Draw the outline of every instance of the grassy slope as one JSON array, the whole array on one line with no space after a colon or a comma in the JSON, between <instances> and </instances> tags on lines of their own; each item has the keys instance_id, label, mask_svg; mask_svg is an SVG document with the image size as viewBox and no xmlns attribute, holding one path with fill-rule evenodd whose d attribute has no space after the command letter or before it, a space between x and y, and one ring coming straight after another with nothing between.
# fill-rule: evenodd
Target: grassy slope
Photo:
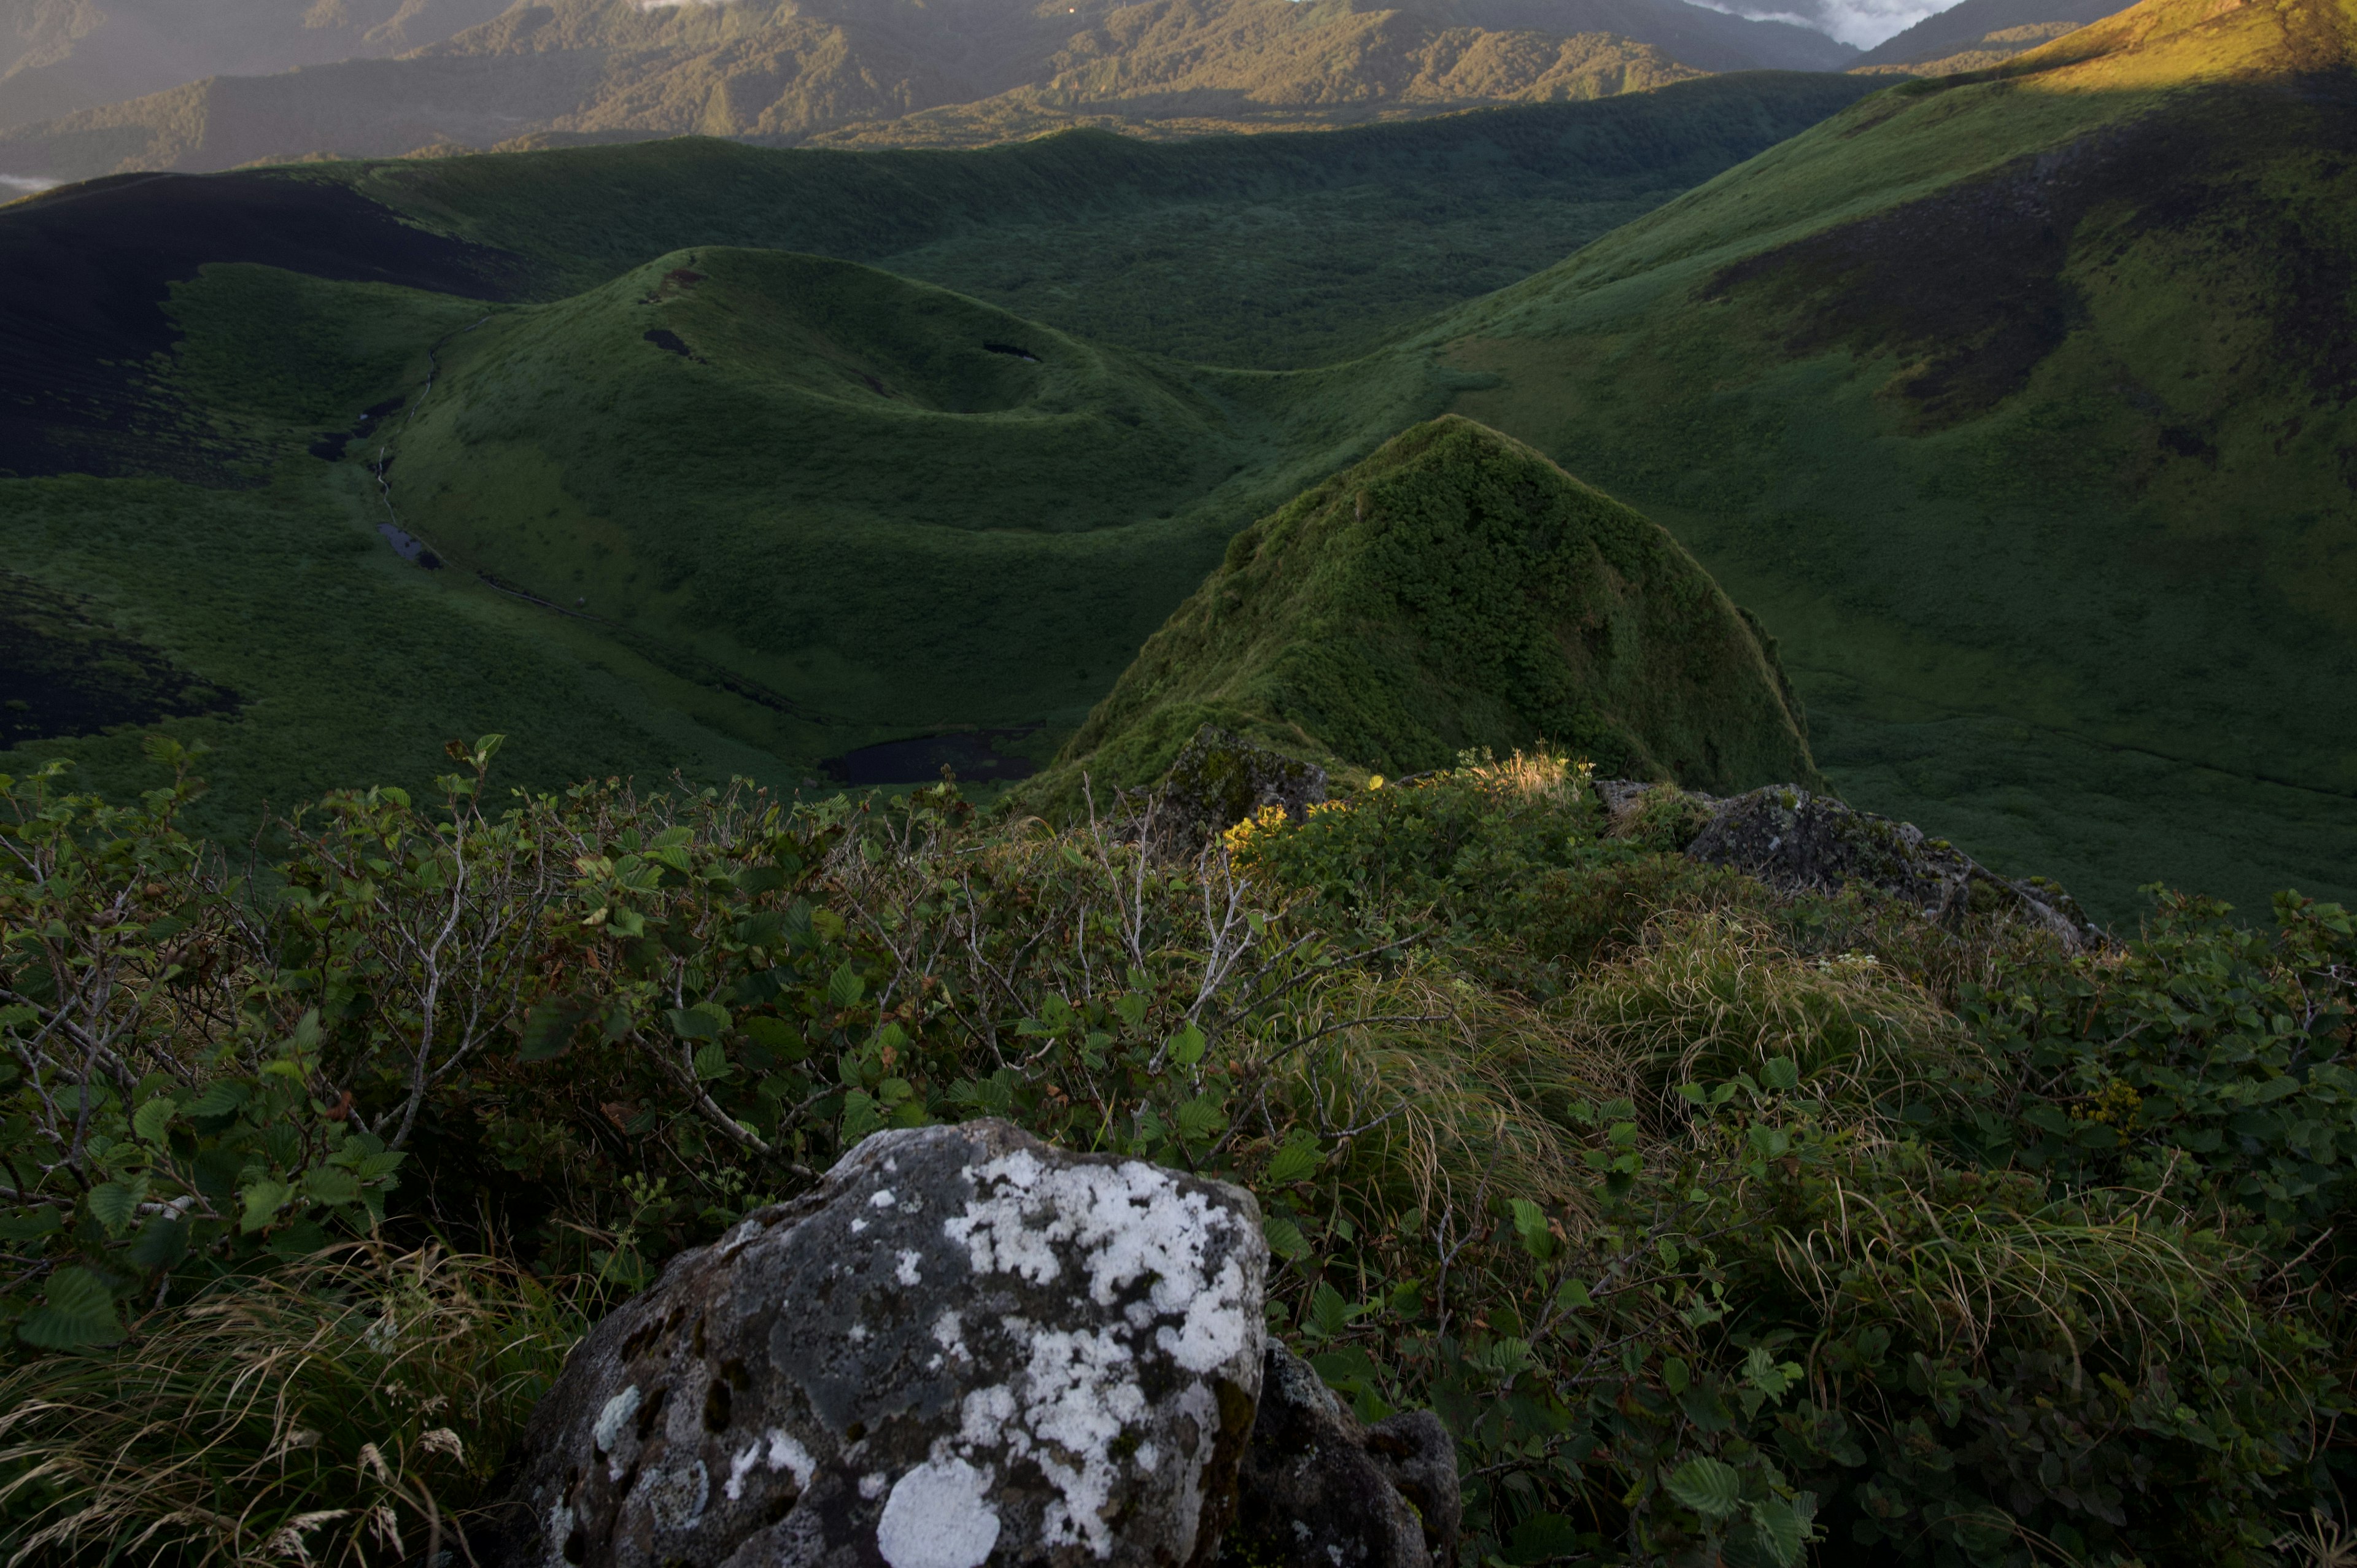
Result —
<instances>
[{"instance_id":1,"label":"grassy slope","mask_svg":"<svg viewBox=\"0 0 2357 1568\"><path fill-rule=\"evenodd\" d=\"M241 719L175 726L214 739L221 825L333 781L424 782L443 766L441 741L499 727L519 735L503 765L539 783L605 770L801 778L808 762L877 734L800 720L697 651L708 631L759 676L786 662L748 604L799 590L763 542L759 464L794 470L791 454L728 439L747 403L694 401L696 377L743 371L687 364L642 339L651 316L580 360L542 360L552 416L539 432L614 517L583 527L567 556L533 536L587 523L588 509L510 440L469 446L430 400L392 475L403 508L436 500L420 477L436 461L454 482L453 527L479 488L515 500L498 562L557 598L583 597L640 499L691 525L737 535L750 563L741 584L707 572L698 585L729 601L712 628L655 604L643 628L567 618L495 593L461 567L429 574L401 564L372 532L380 512L360 458L325 464L304 449L380 402L417 392L431 346L446 339L456 388L478 372L468 355L598 304L556 305L677 245L729 241L872 256L917 255L937 274L991 276L991 292L1057 320L1307 359L1353 329L1341 261L1285 290L1256 290L1336 242L1395 318L1495 282L1449 245L1449 223L1500 234L1532 209L1527 246L1569 246L1857 95L1843 78L1774 77L1698 82L1651 99L1545 106L1361 132L1156 147L1091 134L975 155L780 153L709 141L303 172L288 177L350 179L422 222L525 252L553 307L464 332L481 305L306 279L262 266L215 266L175 292L183 344L161 380L261 489L230 492L152 481L17 480L0 498L9 565L55 588L88 591L99 615L248 702ZM1018 672L1033 709L982 693L973 710L1076 723L1143 639L1217 559L1227 533L1437 407L1448 386L1421 351L1308 380L1309 396L1287 403L1288 378L1184 371L1070 344L1102 388L1211 438L1244 473L1209 468L1183 499L1123 475L1095 475L1132 527L1064 535L934 527L935 504L996 505L922 445L957 414L840 403L886 437L839 479L863 510L844 524L842 552L802 541L844 600L823 605L906 675L920 642L954 672L972 661L968 617L1021 623L998 668L1040 651L1039 626L1056 628L1055 659ZM72 752L111 789L143 782L136 735L22 747L0 763L19 774L35 756ZM995 608L946 567L980 551L1018 564L1021 592ZM1176 236L1213 236L1197 295L1157 303L1152 283L1186 266ZM840 664L811 696L833 709L894 690ZM1163 436L1065 422L1087 441L1035 447L1042 461ZM609 352L625 367L604 410L577 383ZM761 369L747 384L806 412L817 403ZM984 307L909 287L899 293L978 322ZM858 718L955 718L921 703ZM1028 275L1003 263L1015 251L1058 261ZM1036 352L1056 333L995 324ZM908 547L919 537L955 547L928 563ZM987 356L993 373L1028 374L1021 360ZM629 285L605 307L636 321ZM726 633L730 615L756 622L742 641Z\"/></svg>"},{"instance_id":2,"label":"grassy slope","mask_svg":"<svg viewBox=\"0 0 2357 1568\"><path fill-rule=\"evenodd\" d=\"M179 719L161 728L215 747L204 768L214 789L197 821L206 830L242 839L265 802L294 804L328 789L392 781L419 789L447 766L442 743L500 729L513 736L514 783L546 787L619 770L658 776L675 765L702 779L738 772L789 782L752 710L594 641L452 572L428 573L401 562L375 533L376 504L357 465L332 470L300 453L315 430L424 377L424 345L481 312L476 304L376 285L322 283L253 266L221 267L179 294L176 314L191 334L181 384L214 409L212 435L274 464L259 488L225 490L162 479L65 478L0 480L0 555L49 586L86 597L113 627L243 700L236 716ZM0 751L0 770L21 775L38 757L69 756L88 781L118 792L154 782L138 728Z\"/></svg>"},{"instance_id":3,"label":"grassy slope","mask_svg":"<svg viewBox=\"0 0 2357 1568\"><path fill-rule=\"evenodd\" d=\"M919 10L856 0L812 5L776 0L648 7L625 0L563 0L554 5L518 6L453 38L397 59L358 59L266 76L220 75L0 133L0 172L65 178L160 168L204 170L317 155L390 156L443 144L485 148L533 134L739 135L789 144L847 125L881 139L973 142L1036 134L1059 117L1106 115L1145 126L1167 120L1192 130L1340 124L1489 103L1587 98L1653 87L1710 69L1837 66L1851 51L1803 28L1743 21L1663 0L1591 0L1545 6L1504 0L1421 0L1390 10L1366 0L1085 0L1064 9L1003 0ZM915 113L949 109L950 121L886 129Z\"/></svg>"},{"instance_id":4,"label":"grassy slope","mask_svg":"<svg viewBox=\"0 0 2357 1568\"><path fill-rule=\"evenodd\" d=\"M1926 822L2010 866L2055 874L2117 913L2147 876L2222 891L2248 904L2284 883L2345 899L2357 886L2357 552L2349 534L2352 350L2344 295L2357 243L2348 8L2330 1L2230 10L2158 0L2047 47L1996 75L1913 85L1866 102L1529 281L1460 312L1441 330L1458 363L1505 378L1458 403L1660 518L1781 635L1825 770L1858 800Z\"/></svg>"},{"instance_id":5,"label":"grassy slope","mask_svg":"<svg viewBox=\"0 0 2357 1568\"><path fill-rule=\"evenodd\" d=\"M1152 367L951 294L856 265L769 252L710 248L672 254L575 299L504 315L447 349L441 382L394 444L396 505L436 549L669 644L681 643L777 693L826 725L834 748L899 731L1040 719L1071 724L1245 520L1348 457L1359 432L1403 424L1447 395L1407 366L1376 377L1265 375ZM989 342L1022 349L1037 362L985 349ZM669 332L686 355L647 339Z\"/></svg>"},{"instance_id":6,"label":"grassy slope","mask_svg":"<svg viewBox=\"0 0 2357 1568\"><path fill-rule=\"evenodd\" d=\"M1273 368L1330 362L1370 350L1433 311L1526 276L1684 190L1857 101L1872 84L1836 75L1761 73L1700 81L1614 100L1501 109L1401 125L1157 145L1088 131L973 153L765 151L709 140L335 167L323 172L427 226L533 257L549 298L587 289L654 256L691 245L726 244L802 251L866 263L957 290L1081 336L1209 362Z\"/></svg>"},{"instance_id":7,"label":"grassy slope","mask_svg":"<svg viewBox=\"0 0 2357 1568\"><path fill-rule=\"evenodd\" d=\"M1403 774L1446 767L1463 748L1566 745L1617 776L1675 779L1695 788L1726 791L1783 779L1813 780L1814 768L1770 650L1692 558L1652 522L1574 479L1519 443L1453 416L1417 426L1234 537L1221 565L1153 637L1033 793L1048 797L1083 767L1101 783L1138 784L1158 776L1201 724L1211 721L1328 765Z\"/></svg>"}]
</instances>

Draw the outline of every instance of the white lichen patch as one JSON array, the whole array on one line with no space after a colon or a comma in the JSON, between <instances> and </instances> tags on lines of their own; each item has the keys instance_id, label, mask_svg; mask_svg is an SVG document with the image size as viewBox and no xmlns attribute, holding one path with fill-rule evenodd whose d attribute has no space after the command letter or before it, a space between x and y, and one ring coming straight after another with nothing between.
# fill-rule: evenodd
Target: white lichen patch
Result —
<instances>
[{"instance_id":1,"label":"white lichen patch","mask_svg":"<svg viewBox=\"0 0 2357 1568\"><path fill-rule=\"evenodd\" d=\"M871 1500L883 1495L888 1481L888 1476L880 1471L862 1476L858 1485L859 1495L864 1498Z\"/></svg>"},{"instance_id":2,"label":"white lichen patch","mask_svg":"<svg viewBox=\"0 0 2357 1568\"><path fill-rule=\"evenodd\" d=\"M871 1207L887 1209L895 1207L898 1201L895 1192L889 1188L878 1189L867 1199Z\"/></svg>"},{"instance_id":3,"label":"white lichen patch","mask_svg":"<svg viewBox=\"0 0 2357 1568\"><path fill-rule=\"evenodd\" d=\"M981 1568L997 1541L1001 1520L987 1497L993 1475L956 1457L932 1459L906 1473L893 1487L878 1521L877 1548L890 1568Z\"/></svg>"},{"instance_id":4,"label":"white lichen patch","mask_svg":"<svg viewBox=\"0 0 2357 1568\"><path fill-rule=\"evenodd\" d=\"M1256 1276L1247 1268L1249 1239L1236 1236L1217 1265L1209 1257L1219 1238L1238 1229L1235 1217L1202 1192L1186 1190L1168 1174L1142 1162L1049 1166L1027 1150L964 1170L975 1194L942 1228L978 1275L1013 1274L1036 1285L1059 1284L1103 1310L1100 1327L1054 1328L1009 1316L996 1325L1008 1343L1024 1350L1023 1370L1009 1384L974 1391L963 1402L957 1452L969 1461L994 1453L1007 1462L1029 1460L1057 1488L1040 1520L1042 1545L1083 1545L1099 1559L1112 1555L1110 1516L1122 1509L1125 1472L1160 1476L1155 1486L1179 1499L1182 1532L1192 1538L1201 1457L1125 1438L1154 1417L1140 1374L1140 1357L1162 1357L1188 1372L1240 1371L1258 1356L1261 1312ZM1217 1409L1208 1389L1197 1382L1183 1391L1180 1403ZM945 1315L934 1336L944 1347L963 1341L960 1326Z\"/></svg>"},{"instance_id":5,"label":"white lichen patch","mask_svg":"<svg viewBox=\"0 0 2357 1568\"><path fill-rule=\"evenodd\" d=\"M765 1462L770 1471L791 1470L798 1490L807 1489L817 1466L805 1446L780 1429L774 1429L733 1457L724 1493L729 1501L742 1500L746 1479L757 1464Z\"/></svg>"},{"instance_id":6,"label":"white lichen patch","mask_svg":"<svg viewBox=\"0 0 2357 1568\"><path fill-rule=\"evenodd\" d=\"M902 1250L898 1252L896 1277L902 1286L914 1287L922 1283L922 1277L918 1266L920 1259L920 1253L914 1250Z\"/></svg>"},{"instance_id":7,"label":"white lichen patch","mask_svg":"<svg viewBox=\"0 0 2357 1568\"><path fill-rule=\"evenodd\" d=\"M1161 1348L1189 1371L1205 1372L1232 1360L1255 1343L1260 1318L1242 1259L1232 1254L1213 1277L1206 1278L1205 1251L1211 1237L1233 1226L1233 1217L1200 1192L1183 1190L1168 1174L1142 1161L1048 1168L1028 1150L969 1168L978 1195L942 1227L947 1237L964 1245L974 1273L1012 1273L1035 1283L1053 1283L1060 1273L1060 1247L1078 1251L1093 1303L1110 1307L1124 1289L1145 1278L1154 1315L1181 1316L1181 1324L1157 1336Z\"/></svg>"},{"instance_id":8,"label":"white lichen patch","mask_svg":"<svg viewBox=\"0 0 2357 1568\"><path fill-rule=\"evenodd\" d=\"M602 1408L592 1431L592 1439L596 1451L601 1454L611 1454L619 1443L622 1433L635 1415L641 1401L640 1390L632 1384L609 1399Z\"/></svg>"},{"instance_id":9,"label":"white lichen patch","mask_svg":"<svg viewBox=\"0 0 2357 1568\"><path fill-rule=\"evenodd\" d=\"M593 1444L597 1453L608 1455L608 1471L609 1480L619 1481L627 1468L624 1455L619 1450L622 1440L641 1403L640 1390L634 1384L610 1398L602 1408L592 1431Z\"/></svg>"}]
</instances>

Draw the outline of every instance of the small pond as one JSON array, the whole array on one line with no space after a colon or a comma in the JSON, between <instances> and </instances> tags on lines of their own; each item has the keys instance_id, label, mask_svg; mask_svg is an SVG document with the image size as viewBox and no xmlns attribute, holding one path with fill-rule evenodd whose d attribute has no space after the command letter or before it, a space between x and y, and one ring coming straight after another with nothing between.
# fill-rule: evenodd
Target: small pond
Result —
<instances>
[{"instance_id":1,"label":"small pond","mask_svg":"<svg viewBox=\"0 0 2357 1568\"><path fill-rule=\"evenodd\" d=\"M1039 731L1039 724L1008 728L972 730L888 742L854 750L821 763L830 779L853 787L938 782L944 765L963 782L1007 781L1025 778L1036 771L1037 765L1028 757L1004 754L997 749L998 743L1018 741Z\"/></svg>"}]
</instances>

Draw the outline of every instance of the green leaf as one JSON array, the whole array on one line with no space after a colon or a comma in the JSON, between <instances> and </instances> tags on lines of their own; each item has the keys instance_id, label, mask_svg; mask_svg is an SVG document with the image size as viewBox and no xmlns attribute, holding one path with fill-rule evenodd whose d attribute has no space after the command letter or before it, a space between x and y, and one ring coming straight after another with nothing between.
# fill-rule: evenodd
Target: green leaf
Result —
<instances>
[{"instance_id":1,"label":"green leaf","mask_svg":"<svg viewBox=\"0 0 2357 1568\"><path fill-rule=\"evenodd\" d=\"M852 1090L845 1098L842 1123L842 1138L845 1144L854 1144L881 1128L886 1121L873 1096L864 1090Z\"/></svg>"},{"instance_id":2,"label":"green leaf","mask_svg":"<svg viewBox=\"0 0 2357 1568\"><path fill-rule=\"evenodd\" d=\"M57 1208L45 1205L0 1219L0 1241L21 1243L38 1240L64 1230L63 1218Z\"/></svg>"},{"instance_id":3,"label":"green leaf","mask_svg":"<svg viewBox=\"0 0 2357 1568\"><path fill-rule=\"evenodd\" d=\"M1190 1023L1169 1038L1168 1048L1172 1059L1182 1066L1193 1066L1201 1060L1206 1048L1206 1039L1201 1030Z\"/></svg>"},{"instance_id":4,"label":"green leaf","mask_svg":"<svg viewBox=\"0 0 2357 1568\"><path fill-rule=\"evenodd\" d=\"M1331 1338L1347 1327L1351 1315L1348 1301L1330 1283L1320 1282L1309 1303L1309 1318L1322 1337Z\"/></svg>"},{"instance_id":5,"label":"green leaf","mask_svg":"<svg viewBox=\"0 0 2357 1568\"><path fill-rule=\"evenodd\" d=\"M140 1106L134 1115L132 1124L135 1135L144 1142L156 1143L162 1139L172 1120L178 1114L180 1107L173 1096L164 1095L150 1100Z\"/></svg>"},{"instance_id":6,"label":"green leaf","mask_svg":"<svg viewBox=\"0 0 2357 1568\"><path fill-rule=\"evenodd\" d=\"M1765 1553L1777 1568L1798 1568L1808 1532L1806 1517L1791 1503L1773 1498L1751 1505L1750 1519Z\"/></svg>"},{"instance_id":7,"label":"green leaf","mask_svg":"<svg viewBox=\"0 0 2357 1568\"><path fill-rule=\"evenodd\" d=\"M148 1189L147 1177L142 1176L127 1180L114 1180L98 1185L89 1191L87 1200L91 1212L112 1236L119 1236L127 1230Z\"/></svg>"},{"instance_id":8,"label":"green leaf","mask_svg":"<svg viewBox=\"0 0 2357 1568\"><path fill-rule=\"evenodd\" d=\"M1797 1088L1800 1082L1799 1069L1792 1058L1779 1056L1770 1059L1762 1066L1761 1078L1767 1088L1780 1091L1788 1091Z\"/></svg>"},{"instance_id":9,"label":"green leaf","mask_svg":"<svg viewBox=\"0 0 2357 1568\"><path fill-rule=\"evenodd\" d=\"M168 1269L175 1266L188 1254L190 1226L187 1219L158 1213L150 1219L123 1254L126 1262L141 1270Z\"/></svg>"},{"instance_id":10,"label":"green leaf","mask_svg":"<svg viewBox=\"0 0 2357 1568\"><path fill-rule=\"evenodd\" d=\"M1190 1140L1200 1141L1209 1139L1224 1125L1225 1120L1219 1101L1207 1096L1187 1101L1178 1106L1175 1120L1181 1133Z\"/></svg>"},{"instance_id":11,"label":"green leaf","mask_svg":"<svg viewBox=\"0 0 2357 1568\"><path fill-rule=\"evenodd\" d=\"M562 1055L568 1047L575 1032L594 1010L594 1004L576 997L551 997L543 1000L532 1009L522 1027L518 1060L531 1062L551 1059Z\"/></svg>"},{"instance_id":12,"label":"green leaf","mask_svg":"<svg viewBox=\"0 0 2357 1568\"><path fill-rule=\"evenodd\" d=\"M755 1015L741 1020L738 1026L755 1043L772 1052L780 1059L789 1063L799 1061L808 1055L808 1047L800 1032L786 1021L773 1016Z\"/></svg>"},{"instance_id":13,"label":"green leaf","mask_svg":"<svg viewBox=\"0 0 2357 1568\"><path fill-rule=\"evenodd\" d=\"M716 1041L708 1041L695 1051L693 1060L694 1070L699 1081L706 1081L726 1077L730 1070L730 1064L724 1047Z\"/></svg>"},{"instance_id":14,"label":"green leaf","mask_svg":"<svg viewBox=\"0 0 2357 1568\"><path fill-rule=\"evenodd\" d=\"M304 1187L310 1197L320 1202L332 1205L348 1204L358 1200L361 1194L361 1180L351 1172L334 1165L312 1169L304 1178Z\"/></svg>"},{"instance_id":15,"label":"green leaf","mask_svg":"<svg viewBox=\"0 0 2357 1568\"><path fill-rule=\"evenodd\" d=\"M1297 1130L1296 1134L1276 1152L1265 1173L1265 1181L1273 1186L1286 1186L1303 1179L1315 1172L1323 1162L1323 1153L1315 1137Z\"/></svg>"},{"instance_id":16,"label":"green leaf","mask_svg":"<svg viewBox=\"0 0 2357 1568\"><path fill-rule=\"evenodd\" d=\"M1732 1466L1706 1455L1694 1458L1663 1478L1666 1488L1677 1501L1713 1520L1722 1520L1734 1515L1741 1505L1741 1476Z\"/></svg>"},{"instance_id":17,"label":"green leaf","mask_svg":"<svg viewBox=\"0 0 2357 1568\"><path fill-rule=\"evenodd\" d=\"M1539 1513L1527 1518L1515 1527L1506 1543L1505 1561L1516 1565L1538 1564L1558 1557L1574 1555L1581 1551L1580 1533L1575 1521L1555 1513Z\"/></svg>"},{"instance_id":18,"label":"green leaf","mask_svg":"<svg viewBox=\"0 0 2357 1568\"><path fill-rule=\"evenodd\" d=\"M1518 1240L1523 1250L1535 1260L1544 1262L1551 1257L1555 1249L1555 1241L1544 1210L1534 1202L1523 1198L1513 1198L1511 1202L1514 1227Z\"/></svg>"},{"instance_id":19,"label":"green leaf","mask_svg":"<svg viewBox=\"0 0 2357 1568\"><path fill-rule=\"evenodd\" d=\"M252 1098L252 1087L239 1079L220 1079L208 1086L199 1097L186 1108L188 1114L198 1120L216 1119L232 1114L245 1106Z\"/></svg>"},{"instance_id":20,"label":"green leaf","mask_svg":"<svg viewBox=\"0 0 2357 1568\"><path fill-rule=\"evenodd\" d=\"M124 1337L113 1294L98 1278L83 1268L70 1266L58 1270L47 1282L45 1305L28 1313L18 1327L18 1337L29 1345L47 1349L68 1349L104 1346L118 1342Z\"/></svg>"},{"instance_id":21,"label":"green leaf","mask_svg":"<svg viewBox=\"0 0 2357 1568\"><path fill-rule=\"evenodd\" d=\"M1277 1215L1265 1215L1262 1224L1265 1238L1272 1252L1288 1261L1297 1261L1309 1255L1312 1249L1299 1228L1290 1219Z\"/></svg>"},{"instance_id":22,"label":"green leaf","mask_svg":"<svg viewBox=\"0 0 2357 1568\"><path fill-rule=\"evenodd\" d=\"M856 1004L865 993L865 983L854 971L850 963L846 961L837 967L829 979L827 993L830 1003L840 1008L846 1008Z\"/></svg>"},{"instance_id":23,"label":"green leaf","mask_svg":"<svg viewBox=\"0 0 2357 1568\"><path fill-rule=\"evenodd\" d=\"M240 1226L241 1232L250 1233L266 1227L294 1194L286 1184L264 1178L245 1188L242 1194L243 1207Z\"/></svg>"}]
</instances>

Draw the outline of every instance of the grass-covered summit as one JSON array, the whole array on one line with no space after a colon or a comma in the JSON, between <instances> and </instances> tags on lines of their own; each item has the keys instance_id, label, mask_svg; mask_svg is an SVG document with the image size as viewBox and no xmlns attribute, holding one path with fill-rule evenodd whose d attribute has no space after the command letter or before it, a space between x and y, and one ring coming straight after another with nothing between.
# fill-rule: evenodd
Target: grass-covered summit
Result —
<instances>
[{"instance_id":1,"label":"grass-covered summit","mask_svg":"<svg viewBox=\"0 0 2357 1568\"><path fill-rule=\"evenodd\" d=\"M1714 789L1814 776L1799 711L1790 700L1771 645L1683 548L1650 520L1573 478L1528 446L1453 415L1421 424L1234 536L1222 564L1152 638L1067 747L1060 774L1087 770L1107 783L1133 784L1158 773L1202 723L1213 723L1326 763L1400 774L1438 768L1469 747L1505 750L1545 740L1573 747L1609 770Z\"/></svg>"}]
</instances>

